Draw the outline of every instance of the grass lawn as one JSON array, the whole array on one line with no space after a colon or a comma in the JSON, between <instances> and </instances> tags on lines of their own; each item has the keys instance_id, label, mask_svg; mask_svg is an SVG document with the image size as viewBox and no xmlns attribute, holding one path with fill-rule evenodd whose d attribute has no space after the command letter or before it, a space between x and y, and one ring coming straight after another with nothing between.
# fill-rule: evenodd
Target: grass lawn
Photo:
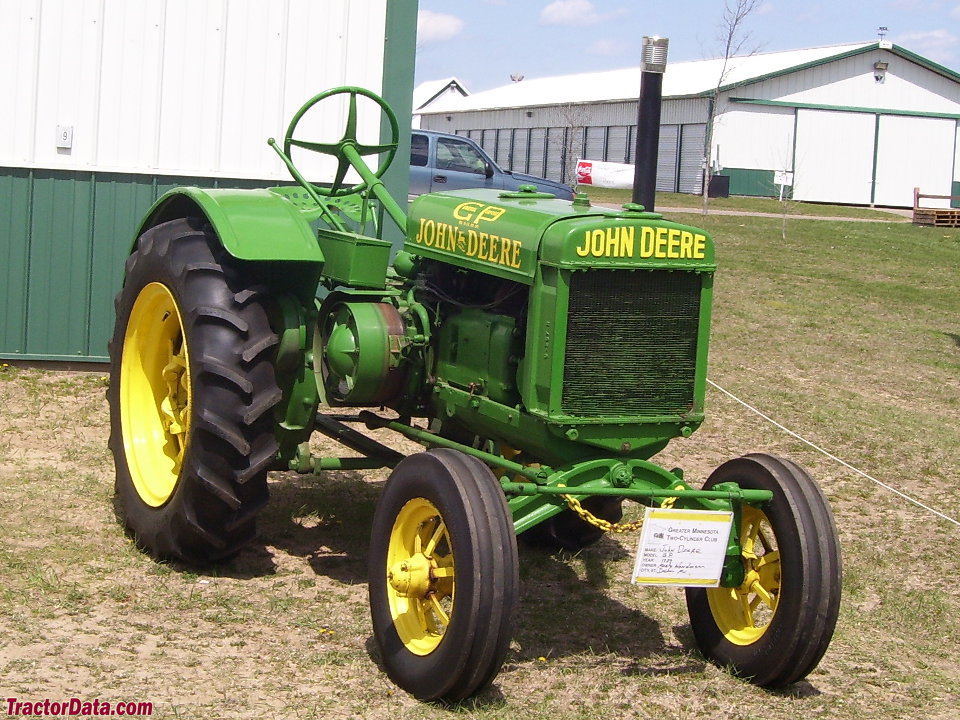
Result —
<instances>
[{"instance_id":1,"label":"grass lawn","mask_svg":"<svg viewBox=\"0 0 960 720\"><path fill-rule=\"evenodd\" d=\"M892 218L890 212L863 207L787 201L782 203L776 199L740 196L732 196L727 198L710 198L709 203L709 210L725 210L782 215L805 215L827 217L875 219L880 220ZM655 208L658 212L670 208L702 208L702 197L684 193L671 193L657 192L655 200ZM630 202L632 197L632 191L602 188L580 185L577 190L587 193L593 202L619 204Z\"/></svg>"},{"instance_id":2,"label":"grass lawn","mask_svg":"<svg viewBox=\"0 0 960 720\"><path fill-rule=\"evenodd\" d=\"M257 541L225 566L197 569L157 563L136 549L117 524L112 511L112 463L106 447L105 379L95 373L66 373L0 366L0 397L5 431L0 437L0 691L18 700L70 699L153 702L153 718L442 718L586 720L603 716L651 718L914 718L953 719L960 699L960 529L822 456L715 390L708 394L708 421L691 439L674 441L657 460L667 467L681 466L695 483L726 459L756 450L787 455L810 469L833 504L844 555L844 597L836 635L820 666L806 680L783 692L766 692L705 663L694 647L681 591L629 585L635 536L608 537L577 555L521 551L521 608L512 649L493 687L455 709L419 703L392 685L378 666L370 634L365 582L368 528L385 473L274 474ZM791 220L783 242L780 219L713 215L695 218L716 237L718 260L710 376L716 383L870 475L955 518L960 516L960 309L960 231L897 224Z\"/></svg>"}]
</instances>

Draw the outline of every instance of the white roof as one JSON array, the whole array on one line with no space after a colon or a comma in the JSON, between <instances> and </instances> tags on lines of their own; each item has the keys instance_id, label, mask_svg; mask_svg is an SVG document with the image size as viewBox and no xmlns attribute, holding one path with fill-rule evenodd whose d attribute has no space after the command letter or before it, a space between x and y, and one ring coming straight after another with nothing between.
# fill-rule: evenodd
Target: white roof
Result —
<instances>
[{"instance_id":1,"label":"white roof","mask_svg":"<svg viewBox=\"0 0 960 720\"><path fill-rule=\"evenodd\" d=\"M414 112L420 109L446 90L451 87L456 88L462 95L469 95L469 93L456 77L451 77L444 79L424 82L414 88L412 98L412 107Z\"/></svg>"},{"instance_id":2,"label":"white roof","mask_svg":"<svg viewBox=\"0 0 960 720\"><path fill-rule=\"evenodd\" d=\"M446 96L424 110L423 114L572 103L636 100L639 95L642 70L637 66L618 70L530 79L462 97ZM848 44L732 57L728 61L727 73L721 85L735 84L874 46L875 42ZM724 60L718 59L668 63L663 81L663 97L693 96L711 91L716 88Z\"/></svg>"}]
</instances>

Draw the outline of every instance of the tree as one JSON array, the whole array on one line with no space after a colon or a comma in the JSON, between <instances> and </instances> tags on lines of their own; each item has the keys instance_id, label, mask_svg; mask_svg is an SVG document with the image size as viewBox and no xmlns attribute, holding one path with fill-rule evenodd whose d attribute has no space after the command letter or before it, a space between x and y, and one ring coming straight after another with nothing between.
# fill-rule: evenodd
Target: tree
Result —
<instances>
[{"instance_id":1,"label":"tree","mask_svg":"<svg viewBox=\"0 0 960 720\"><path fill-rule=\"evenodd\" d=\"M575 189L577 184L576 169L578 157L585 152L585 127L590 115L585 105L567 102L558 106L558 112L561 124L564 130L562 154L563 164L561 181L566 183Z\"/></svg>"},{"instance_id":2,"label":"tree","mask_svg":"<svg viewBox=\"0 0 960 720\"><path fill-rule=\"evenodd\" d=\"M725 0L724 7L718 27L718 40L722 49L722 65L716 84L709 99L709 110L706 134L702 194L704 215L708 212L709 198L709 182L712 171L714 125L719 112L719 94L731 71L730 60L735 56L740 55L751 38L751 34L744 27L746 19L762 5L763 0ZM752 55L758 51L754 46L746 55Z\"/></svg>"}]
</instances>

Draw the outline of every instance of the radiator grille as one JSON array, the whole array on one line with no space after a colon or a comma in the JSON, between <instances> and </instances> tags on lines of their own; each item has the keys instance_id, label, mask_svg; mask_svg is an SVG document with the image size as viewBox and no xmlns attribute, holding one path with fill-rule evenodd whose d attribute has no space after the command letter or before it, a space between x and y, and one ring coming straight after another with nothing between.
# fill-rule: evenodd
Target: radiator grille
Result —
<instances>
[{"instance_id":1,"label":"radiator grille","mask_svg":"<svg viewBox=\"0 0 960 720\"><path fill-rule=\"evenodd\" d=\"M689 412L693 405L702 276L693 272L602 270L573 273L571 277L562 405L565 414L590 418L605 416L679 416Z\"/></svg>"}]
</instances>

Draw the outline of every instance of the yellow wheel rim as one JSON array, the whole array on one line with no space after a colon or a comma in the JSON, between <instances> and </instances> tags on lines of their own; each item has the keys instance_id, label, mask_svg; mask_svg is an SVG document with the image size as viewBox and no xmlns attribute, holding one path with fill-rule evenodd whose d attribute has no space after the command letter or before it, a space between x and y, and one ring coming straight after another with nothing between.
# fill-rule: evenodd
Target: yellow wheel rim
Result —
<instances>
[{"instance_id":1,"label":"yellow wheel rim","mask_svg":"<svg viewBox=\"0 0 960 720\"><path fill-rule=\"evenodd\" d=\"M160 507L171 497L177 482L188 442L191 404L191 390L188 353L181 314L169 289L161 283L153 282L142 289L131 310L124 337L120 377L120 413L125 456L133 485L144 503L153 507Z\"/></svg>"},{"instance_id":2,"label":"yellow wheel rim","mask_svg":"<svg viewBox=\"0 0 960 720\"><path fill-rule=\"evenodd\" d=\"M415 498L408 501L401 509L396 518L391 532L387 554L387 592L389 606L394 625L400 639L411 653L422 656L432 653L441 643L453 613L455 585L453 547L448 529L439 512L431 502L423 498Z\"/></svg>"},{"instance_id":3,"label":"yellow wheel rim","mask_svg":"<svg viewBox=\"0 0 960 720\"><path fill-rule=\"evenodd\" d=\"M758 508L743 506L740 538L745 573L743 583L738 587L708 589L707 594L709 605L718 628L731 643L743 646L749 645L759 640L769 628L777 609L780 596L781 574L780 556L775 536L767 516Z\"/></svg>"}]
</instances>

